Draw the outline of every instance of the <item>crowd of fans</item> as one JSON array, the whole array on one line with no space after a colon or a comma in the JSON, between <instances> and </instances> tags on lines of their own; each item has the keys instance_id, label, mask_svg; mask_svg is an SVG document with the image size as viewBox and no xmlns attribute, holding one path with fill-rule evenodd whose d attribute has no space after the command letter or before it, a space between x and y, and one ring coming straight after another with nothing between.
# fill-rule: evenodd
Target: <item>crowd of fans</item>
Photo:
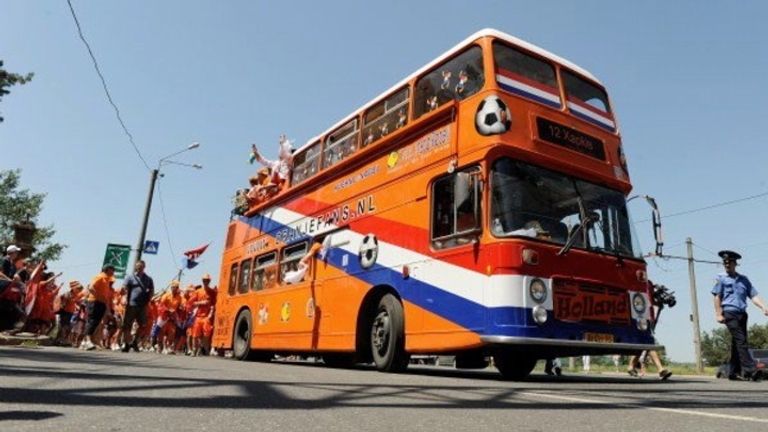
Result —
<instances>
[{"instance_id":1,"label":"crowd of fans","mask_svg":"<svg viewBox=\"0 0 768 432\"><path fill-rule=\"evenodd\" d=\"M285 135L281 135L279 139L278 160L269 160L263 157L254 143L251 148L250 162L258 161L263 167L253 176L249 180L249 187L237 190L234 199L234 213L242 216L250 207L260 204L288 187L290 183L293 166L293 149L291 141Z\"/></svg>"},{"instance_id":2,"label":"crowd of fans","mask_svg":"<svg viewBox=\"0 0 768 432\"><path fill-rule=\"evenodd\" d=\"M133 274L127 276L120 287L115 286L114 267L106 266L85 286L79 281L70 281L66 287L56 282L61 275L49 272L43 262L33 266L20 256L21 249L11 244L6 250L0 273L0 330L8 330L12 333L29 332L50 337L57 345L77 347L85 350L106 349L128 351L147 351L168 354L183 353L187 355L210 354L217 289L210 285L211 276L205 273L199 285L191 284L182 289L178 280L172 280L164 291L155 293L153 280L144 272L145 264L142 260L136 263Z\"/></svg>"}]
</instances>

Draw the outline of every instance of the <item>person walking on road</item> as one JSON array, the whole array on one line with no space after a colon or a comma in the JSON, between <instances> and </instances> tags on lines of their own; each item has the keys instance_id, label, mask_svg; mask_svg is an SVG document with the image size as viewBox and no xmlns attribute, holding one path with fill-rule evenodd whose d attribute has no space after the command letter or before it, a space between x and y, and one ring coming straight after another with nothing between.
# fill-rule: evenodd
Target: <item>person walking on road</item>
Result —
<instances>
[{"instance_id":1,"label":"person walking on road","mask_svg":"<svg viewBox=\"0 0 768 432\"><path fill-rule=\"evenodd\" d=\"M148 305L154 294L154 284L152 278L145 273L145 263L142 259L135 263L134 269L134 273L125 278L124 284L124 288L126 292L127 300L122 328L122 335L123 341L122 352L128 352L132 347L137 353L139 350L138 341L141 335L141 331L147 324L147 311ZM135 335L131 341L132 328L134 321L139 325Z\"/></svg>"},{"instance_id":2,"label":"person walking on road","mask_svg":"<svg viewBox=\"0 0 768 432\"><path fill-rule=\"evenodd\" d=\"M190 300L195 307L194 318L191 334L193 339L191 349L193 357L199 355L203 352L206 354L210 353L211 338L213 333L213 321L215 310L217 292L216 288L210 286L211 277L208 273L202 276L203 286L195 291Z\"/></svg>"},{"instance_id":3,"label":"person walking on road","mask_svg":"<svg viewBox=\"0 0 768 432\"><path fill-rule=\"evenodd\" d=\"M717 253L723 260L725 272L717 275L715 285L711 292L714 297L715 314L717 322L725 324L732 336L729 380L760 381L763 377L762 371L756 369L756 365L748 350L747 325L747 303L745 299L749 298L768 317L768 308L758 296L758 292L753 286L747 277L736 272L737 260L741 259L741 255L732 251L724 250Z\"/></svg>"},{"instance_id":4,"label":"person walking on road","mask_svg":"<svg viewBox=\"0 0 768 432\"><path fill-rule=\"evenodd\" d=\"M85 333L85 337L80 347L86 350L92 350L96 348L92 338L104 317L110 314L109 307L111 305L112 293L111 284L114 280L115 267L108 265L102 268L102 272L97 275L92 281L89 287L89 293L86 306L87 318Z\"/></svg>"}]
</instances>

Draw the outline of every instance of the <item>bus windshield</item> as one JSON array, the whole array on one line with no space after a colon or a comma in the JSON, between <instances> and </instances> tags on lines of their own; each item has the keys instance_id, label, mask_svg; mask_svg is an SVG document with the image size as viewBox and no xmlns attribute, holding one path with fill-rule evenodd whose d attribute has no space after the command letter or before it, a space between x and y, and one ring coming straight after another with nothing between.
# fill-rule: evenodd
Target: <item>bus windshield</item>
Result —
<instances>
[{"instance_id":1,"label":"bus windshield","mask_svg":"<svg viewBox=\"0 0 768 432\"><path fill-rule=\"evenodd\" d=\"M623 195L620 191L614 190L559 173L503 157L494 163L491 178L492 207L491 212L491 232L498 237L523 236L565 245L570 235L576 235L574 247L635 258L642 258ZM584 219L588 221L583 229L578 229Z\"/></svg>"}]
</instances>

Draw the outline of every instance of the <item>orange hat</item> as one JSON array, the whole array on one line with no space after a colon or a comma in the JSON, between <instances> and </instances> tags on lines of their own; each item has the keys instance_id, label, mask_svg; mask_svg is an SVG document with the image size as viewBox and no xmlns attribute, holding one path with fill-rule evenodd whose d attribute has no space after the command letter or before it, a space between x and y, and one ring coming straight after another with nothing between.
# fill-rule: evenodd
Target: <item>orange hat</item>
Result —
<instances>
[{"instance_id":1,"label":"orange hat","mask_svg":"<svg viewBox=\"0 0 768 432\"><path fill-rule=\"evenodd\" d=\"M177 280L172 280L170 284L171 287L178 287L180 286L180 282Z\"/></svg>"},{"instance_id":2,"label":"orange hat","mask_svg":"<svg viewBox=\"0 0 768 432\"><path fill-rule=\"evenodd\" d=\"M195 288L194 284L190 284L184 289L187 291L194 291L195 289Z\"/></svg>"},{"instance_id":3,"label":"orange hat","mask_svg":"<svg viewBox=\"0 0 768 432\"><path fill-rule=\"evenodd\" d=\"M212 279L209 273L207 273L203 275L201 279L204 280L208 280L210 281Z\"/></svg>"},{"instance_id":4,"label":"orange hat","mask_svg":"<svg viewBox=\"0 0 768 432\"><path fill-rule=\"evenodd\" d=\"M82 289L83 287L81 283L78 281L74 280L69 282L69 286L70 290Z\"/></svg>"}]
</instances>

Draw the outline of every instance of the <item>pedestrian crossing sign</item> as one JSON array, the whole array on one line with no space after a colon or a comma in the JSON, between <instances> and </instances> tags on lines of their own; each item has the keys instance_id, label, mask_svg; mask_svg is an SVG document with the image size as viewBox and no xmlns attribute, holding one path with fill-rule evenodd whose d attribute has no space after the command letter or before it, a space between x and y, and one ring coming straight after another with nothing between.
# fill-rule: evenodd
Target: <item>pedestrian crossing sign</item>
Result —
<instances>
[{"instance_id":1,"label":"pedestrian crossing sign","mask_svg":"<svg viewBox=\"0 0 768 432\"><path fill-rule=\"evenodd\" d=\"M147 254L152 254L156 255L158 253L159 245L159 241L146 240L144 245L144 249L143 252Z\"/></svg>"}]
</instances>

